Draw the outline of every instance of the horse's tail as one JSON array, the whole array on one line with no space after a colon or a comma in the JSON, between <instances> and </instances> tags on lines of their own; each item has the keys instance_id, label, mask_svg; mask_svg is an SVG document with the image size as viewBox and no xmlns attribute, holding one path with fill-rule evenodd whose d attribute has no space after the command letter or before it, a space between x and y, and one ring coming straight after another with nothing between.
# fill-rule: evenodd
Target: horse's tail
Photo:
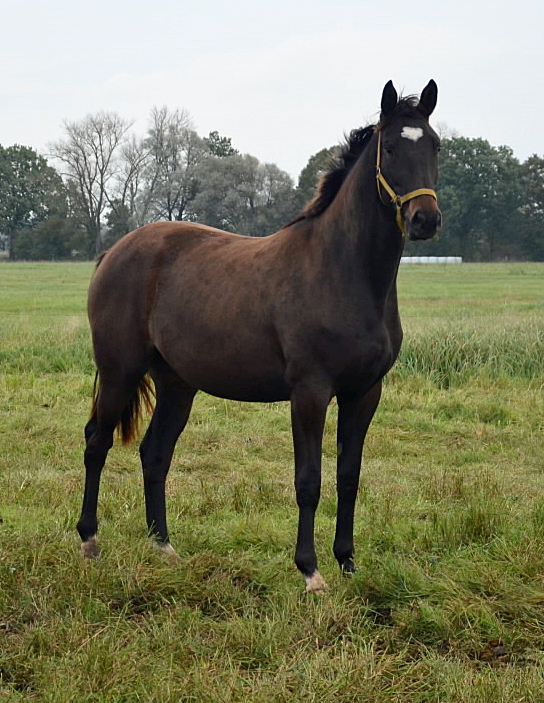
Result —
<instances>
[{"instance_id":1,"label":"horse's tail","mask_svg":"<svg viewBox=\"0 0 544 703\"><path fill-rule=\"evenodd\" d=\"M116 429L123 444L127 444L134 440L138 437L141 419L144 412L152 414L154 405L154 388L150 377L146 374L140 381L134 393L122 413ZM91 417L95 417L97 412L97 407L99 392L99 386L98 382L99 376L98 370L95 375L92 398Z\"/></svg>"},{"instance_id":2,"label":"horse's tail","mask_svg":"<svg viewBox=\"0 0 544 703\"><path fill-rule=\"evenodd\" d=\"M135 392L128 404L123 411L117 430L123 444L127 444L136 439L139 435L140 423L144 412L151 414L154 406L154 388L150 377L146 375L141 379Z\"/></svg>"}]
</instances>

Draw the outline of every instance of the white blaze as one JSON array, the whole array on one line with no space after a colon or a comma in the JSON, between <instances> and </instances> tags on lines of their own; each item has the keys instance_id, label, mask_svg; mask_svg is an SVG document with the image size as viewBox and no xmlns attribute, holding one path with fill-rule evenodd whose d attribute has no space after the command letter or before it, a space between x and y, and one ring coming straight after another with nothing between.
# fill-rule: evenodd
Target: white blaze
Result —
<instances>
[{"instance_id":1,"label":"white blaze","mask_svg":"<svg viewBox=\"0 0 544 703\"><path fill-rule=\"evenodd\" d=\"M404 126L401 133L401 137L412 140L412 141L417 142L423 135L423 129L418 127Z\"/></svg>"}]
</instances>

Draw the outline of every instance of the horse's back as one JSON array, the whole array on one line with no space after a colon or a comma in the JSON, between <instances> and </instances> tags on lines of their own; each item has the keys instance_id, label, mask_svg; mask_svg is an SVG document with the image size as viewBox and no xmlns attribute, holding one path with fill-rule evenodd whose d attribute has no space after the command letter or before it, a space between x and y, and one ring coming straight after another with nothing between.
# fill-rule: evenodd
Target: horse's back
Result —
<instances>
[{"instance_id":1,"label":"horse's back","mask_svg":"<svg viewBox=\"0 0 544 703\"><path fill-rule=\"evenodd\" d=\"M277 254L281 249L276 246L273 238L250 238L191 223L169 222L148 225L125 236L108 251L97 267L89 292L89 313L97 361L118 355L118 350L135 358L133 366L152 364L153 355L157 353L190 385L220 396L251 400L278 400L289 396L283 377L284 369L274 322L275 286L274 272L282 270Z\"/></svg>"},{"instance_id":2,"label":"horse's back","mask_svg":"<svg viewBox=\"0 0 544 703\"><path fill-rule=\"evenodd\" d=\"M124 300L133 303L140 298L148 299L152 294L158 279L179 273L184 266L195 266L202 268L214 265L214 261L229 259L231 247L243 250L244 245L252 239L195 223L181 222L158 222L146 225L126 235L113 245L99 260L89 290L89 312L93 314L108 305L122 306Z\"/></svg>"}]
</instances>

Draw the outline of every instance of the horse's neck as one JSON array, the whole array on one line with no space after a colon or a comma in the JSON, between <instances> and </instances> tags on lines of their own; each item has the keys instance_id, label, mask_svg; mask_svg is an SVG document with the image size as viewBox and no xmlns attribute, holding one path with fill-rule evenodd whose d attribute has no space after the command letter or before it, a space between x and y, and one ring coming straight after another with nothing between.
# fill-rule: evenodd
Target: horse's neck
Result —
<instances>
[{"instance_id":1,"label":"horse's neck","mask_svg":"<svg viewBox=\"0 0 544 703\"><path fill-rule=\"evenodd\" d=\"M320 232L323 245L335 253L340 270L344 269L345 279L359 279L362 285L370 287L376 299L396 305L396 278L404 243L402 235L395 221L394 212L385 208L378 200L376 182L372 165L367 157L367 162L359 164L356 172L350 174L334 200L316 225Z\"/></svg>"}]
</instances>

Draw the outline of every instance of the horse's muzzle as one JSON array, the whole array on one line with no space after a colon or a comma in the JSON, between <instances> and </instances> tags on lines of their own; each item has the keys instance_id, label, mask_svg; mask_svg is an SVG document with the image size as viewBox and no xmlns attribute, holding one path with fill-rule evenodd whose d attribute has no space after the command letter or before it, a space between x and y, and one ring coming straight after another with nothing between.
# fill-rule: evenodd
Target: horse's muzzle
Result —
<instances>
[{"instance_id":1,"label":"horse's muzzle","mask_svg":"<svg viewBox=\"0 0 544 703\"><path fill-rule=\"evenodd\" d=\"M436 235L442 224L442 217L441 212L434 199L428 196L423 196L408 204L408 211L406 215L405 221L408 237L412 240L424 240L429 239ZM420 199L420 203L415 202Z\"/></svg>"}]
</instances>

